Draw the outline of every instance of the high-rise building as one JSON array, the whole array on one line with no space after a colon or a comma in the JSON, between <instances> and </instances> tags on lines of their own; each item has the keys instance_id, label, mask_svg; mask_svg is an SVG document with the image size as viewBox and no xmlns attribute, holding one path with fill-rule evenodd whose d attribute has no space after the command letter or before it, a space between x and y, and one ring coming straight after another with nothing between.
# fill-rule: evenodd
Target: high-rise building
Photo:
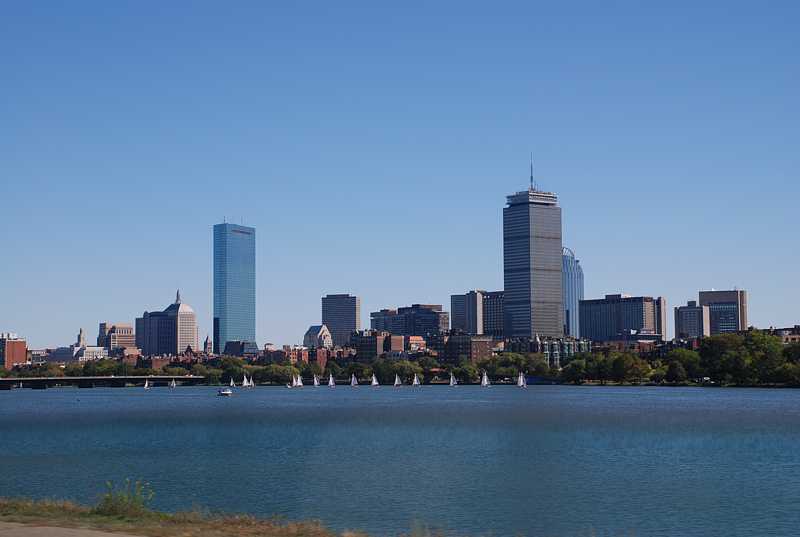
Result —
<instances>
[{"instance_id":1,"label":"high-rise building","mask_svg":"<svg viewBox=\"0 0 800 537\"><path fill-rule=\"evenodd\" d=\"M564 247L562 254L562 293L564 308L564 335L568 335L574 337L579 338L581 334L580 329L579 302L584 299L584 275L580 264L574 253L571 249Z\"/></svg>"},{"instance_id":2,"label":"high-rise building","mask_svg":"<svg viewBox=\"0 0 800 537\"><path fill-rule=\"evenodd\" d=\"M255 228L224 223L213 226L213 240L214 271L213 282L214 291L213 316L213 352L218 353L225 348L225 344L229 341L255 342L256 334L256 311Z\"/></svg>"},{"instance_id":3,"label":"high-rise building","mask_svg":"<svg viewBox=\"0 0 800 537\"><path fill-rule=\"evenodd\" d=\"M680 339L691 338L697 338L710 335L710 311L709 306L699 306L696 301L689 301L686 306L682 306L674 308L675 320L675 337Z\"/></svg>"},{"instance_id":4,"label":"high-rise building","mask_svg":"<svg viewBox=\"0 0 800 537\"><path fill-rule=\"evenodd\" d=\"M699 305L709 307L710 321L710 335L743 331L747 330L748 326L747 305L747 295L745 290L735 290L711 291L699 291Z\"/></svg>"},{"instance_id":5,"label":"high-rise building","mask_svg":"<svg viewBox=\"0 0 800 537\"><path fill-rule=\"evenodd\" d=\"M502 339L504 318L503 311L503 301L504 295L503 291L488 292L481 290L474 290L464 294L451 295L451 306L450 317L452 330L459 331L472 335L488 335L496 339Z\"/></svg>"},{"instance_id":6,"label":"high-rise building","mask_svg":"<svg viewBox=\"0 0 800 537\"><path fill-rule=\"evenodd\" d=\"M503 210L504 274L504 293L505 337L532 337L536 335L558 337L563 335L562 274L562 240L561 209L555 194L536 190L532 184L530 189L507 196L507 206Z\"/></svg>"},{"instance_id":7,"label":"high-rise building","mask_svg":"<svg viewBox=\"0 0 800 537\"><path fill-rule=\"evenodd\" d=\"M26 340L18 337L17 334L8 332L4 333L0 333L0 366L7 370L11 370L16 365L27 363L27 345Z\"/></svg>"},{"instance_id":8,"label":"high-rise building","mask_svg":"<svg viewBox=\"0 0 800 537\"><path fill-rule=\"evenodd\" d=\"M196 316L194 311L188 304L182 303L179 291L176 296L176 301L161 312L144 312L143 316L136 319L136 346L140 348L144 356L167 355L180 355L188 350L199 352Z\"/></svg>"},{"instance_id":9,"label":"high-rise building","mask_svg":"<svg viewBox=\"0 0 800 537\"><path fill-rule=\"evenodd\" d=\"M478 290L474 290L462 295L451 295L451 328L472 335L480 335L484 334L483 302L484 291Z\"/></svg>"},{"instance_id":10,"label":"high-rise building","mask_svg":"<svg viewBox=\"0 0 800 537\"><path fill-rule=\"evenodd\" d=\"M483 334L491 337L495 339L503 339L504 335L504 297L505 295L503 291L483 292Z\"/></svg>"},{"instance_id":11,"label":"high-rise building","mask_svg":"<svg viewBox=\"0 0 800 537\"><path fill-rule=\"evenodd\" d=\"M626 338L634 335L651 336L661 340L666 340L666 301L661 297L655 298L647 296L632 297L625 295L618 294L614 295L606 295L604 299L583 300L579 302L580 322L581 337L594 341L612 341Z\"/></svg>"},{"instance_id":12,"label":"high-rise building","mask_svg":"<svg viewBox=\"0 0 800 537\"><path fill-rule=\"evenodd\" d=\"M329 294L321 298L322 310L322 323L327 327L330 332L334 345L338 347L348 346L352 333L361 329L361 324L360 320L361 312L361 307L360 298L347 294Z\"/></svg>"},{"instance_id":13,"label":"high-rise building","mask_svg":"<svg viewBox=\"0 0 800 537\"><path fill-rule=\"evenodd\" d=\"M441 305L435 304L414 304L409 307L401 307L397 309L384 309L370 314L372 330L383 331L398 335L415 336L425 336L448 330L450 323L448 312L443 311Z\"/></svg>"},{"instance_id":14,"label":"high-rise building","mask_svg":"<svg viewBox=\"0 0 800 537\"><path fill-rule=\"evenodd\" d=\"M97 340L97 346L105 348L110 353L118 349L133 348L136 346L135 336L133 328L130 324L124 323L110 323L104 322L99 324L99 328Z\"/></svg>"}]
</instances>

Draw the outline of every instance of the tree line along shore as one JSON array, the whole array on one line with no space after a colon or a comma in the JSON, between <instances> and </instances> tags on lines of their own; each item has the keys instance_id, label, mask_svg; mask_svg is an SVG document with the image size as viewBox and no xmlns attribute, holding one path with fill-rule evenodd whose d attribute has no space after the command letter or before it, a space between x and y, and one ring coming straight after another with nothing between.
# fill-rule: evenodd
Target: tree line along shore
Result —
<instances>
[{"instance_id":1,"label":"tree line along shore","mask_svg":"<svg viewBox=\"0 0 800 537\"><path fill-rule=\"evenodd\" d=\"M0 369L0 378L130 376L162 375L179 377L191 374L204 377L204 383L211 385L227 384L232 380L240 384L246 374L257 384L284 385L297 375L304 378L333 376L345 382L353 375L361 381L367 381L374 373L382 384L390 384L397 374L406 383L416 375L426 383L447 382L451 372L460 383L478 383L484 370L493 382L512 382L521 371L535 382L548 383L593 384L755 386L800 387L800 343L784 345L778 337L754 330L743 334L724 334L707 337L701 340L697 349L675 348L662 355L641 355L624 351L580 353L563 360L559 368L550 367L546 358L542 354L503 352L484 360L474 362L464 359L457 363L440 363L435 357L424 356L416 360L398 360L379 358L369 361L361 361L356 357L344 361L329 360L323 369L317 362L274 363L258 359L250 361L232 356L216 357L202 362L174 361L159 369L132 366L117 360L107 359L62 365L51 363L8 370Z\"/></svg>"}]
</instances>

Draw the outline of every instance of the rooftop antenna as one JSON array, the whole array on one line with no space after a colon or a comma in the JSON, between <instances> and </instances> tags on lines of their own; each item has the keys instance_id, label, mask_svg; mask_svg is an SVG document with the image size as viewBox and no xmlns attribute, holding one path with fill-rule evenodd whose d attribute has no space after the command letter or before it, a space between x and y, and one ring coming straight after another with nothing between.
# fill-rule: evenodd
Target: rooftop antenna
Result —
<instances>
[{"instance_id":1,"label":"rooftop antenna","mask_svg":"<svg viewBox=\"0 0 800 537\"><path fill-rule=\"evenodd\" d=\"M533 156L531 151L530 158L530 189L534 191L536 190L536 186L534 182L534 171Z\"/></svg>"}]
</instances>

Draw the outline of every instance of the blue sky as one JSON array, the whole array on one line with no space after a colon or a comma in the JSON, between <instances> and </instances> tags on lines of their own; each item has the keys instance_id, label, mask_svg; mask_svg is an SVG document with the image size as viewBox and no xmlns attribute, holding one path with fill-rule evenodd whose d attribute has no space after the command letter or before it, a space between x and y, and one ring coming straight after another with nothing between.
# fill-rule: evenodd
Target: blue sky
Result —
<instances>
[{"instance_id":1,"label":"blue sky","mask_svg":"<svg viewBox=\"0 0 800 537\"><path fill-rule=\"evenodd\" d=\"M361 295L363 323L374 309L421 302L449 304L449 294L475 288L502 289L501 217L506 194L527 187L529 151L534 151L539 186L558 193L564 216L564 243L574 249L585 270L587 298L615 292L666 296L670 307L695 298L699 289L740 287L750 291L750 322L759 326L799 324L798 171L800 5L795 2L670 2L657 6L644 2L435 2L382 7L373 2L5 2L0 9L0 243L0 331L18 331L33 348L71 343L80 326L94 339L99 321L130 322L143 311L165 308L178 289L197 312L202 335L211 330L211 226L225 218L257 227L257 331L259 343L298 343L308 325L320 320L320 296L333 291Z\"/></svg>"}]
</instances>

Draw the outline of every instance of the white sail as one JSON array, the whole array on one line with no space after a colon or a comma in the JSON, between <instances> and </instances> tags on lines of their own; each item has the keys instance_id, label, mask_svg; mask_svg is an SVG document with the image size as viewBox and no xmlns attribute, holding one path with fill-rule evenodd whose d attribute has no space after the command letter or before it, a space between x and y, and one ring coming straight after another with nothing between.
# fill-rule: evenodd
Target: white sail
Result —
<instances>
[{"instance_id":1,"label":"white sail","mask_svg":"<svg viewBox=\"0 0 800 537\"><path fill-rule=\"evenodd\" d=\"M377 378L375 374L372 375L371 386L379 386L379 383Z\"/></svg>"},{"instance_id":2,"label":"white sail","mask_svg":"<svg viewBox=\"0 0 800 537\"><path fill-rule=\"evenodd\" d=\"M518 378L517 382L517 386L520 387L525 388L527 385L526 379L524 374L522 373L524 372L520 372Z\"/></svg>"},{"instance_id":3,"label":"white sail","mask_svg":"<svg viewBox=\"0 0 800 537\"><path fill-rule=\"evenodd\" d=\"M304 385L302 379L300 375L298 375L297 378L298 386L301 387Z\"/></svg>"},{"instance_id":4,"label":"white sail","mask_svg":"<svg viewBox=\"0 0 800 537\"><path fill-rule=\"evenodd\" d=\"M412 384L414 386L420 386L420 381L416 373L415 372L414 378Z\"/></svg>"},{"instance_id":5,"label":"white sail","mask_svg":"<svg viewBox=\"0 0 800 537\"><path fill-rule=\"evenodd\" d=\"M319 379L317 375L315 373L313 376L313 384L315 387L319 387L320 385Z\"/></svg>"},{"instance_id":6,"label":"white sail","mask_svg":"<svg viewBox=\"0 0 800 537\"><path fill-rule=\"evenodd\" d=\"M449 385L451 386L455 386L457 385L457 381L453 373L451 371L450 376L450 381Z\"/></svg>"},{"instance_id":7,"label":"white sail","mask_svg":"<svg viewBox=\"0 0 800 537\"><path fill-rule=\"evenodd\" d=\"M149 380L150 379L146 379L144 386L145 391L150 389Z\"/></svg>"},{"instance_id":8,"label":"white sail","mask_svg":"<svg viewBox=\"0 0 800 537\"><path fill-rule=\"evenodd\" d=\"M170 389L171 388L175 388L176 386L176 382L173 378L169 384Z\"/></svg>"},{"instance_id":9,"label":"white sail","mask_svg":"<svg viewBox=\"0 0 800 537\"><path fill-rule=\"evenodd\" d=\"M490 384L487 373L484 370L481 381L481 385L482 387L486 387L490 386Z\"/></svg>"},{"instance_id":10,"label":"white sail","mask_svg":"<svg viewBox=\"0 0 800 537\"><path fill-rule=\"evenodd\" d=\"M403 385L402 384L402 382L399 376L396 373L394 384L395 387Z\"/></svg>"},{"instance_id":11,"label":"white sail","mask_svg":"<svg viewBox=\"0 0 800 537\"><path fill-rule=\"evenodd\" d=\"M235 383L233 378L231 376L230 383L230 387L235 387Z\"/></svg>"},{"instance_id":12,"label":"white sail","mask_svg":"<svg viewBox=\"0 0 800 537\"><path fill-rule=\"evenodd\" d=\"M351 376L351 386L358 386L358 381L354 373Z\"/></svg>"},{"instance_id":13,"label":"white sail","mask_svg":"<svg viewBox=\"0 0 800 537\"><path fill-rule=\"evenodd\" d=\"M329 374L328 386L331 387L335 387L335 381L333 375L331 374L333 373Z\"/></svg>"}]
</instances>

